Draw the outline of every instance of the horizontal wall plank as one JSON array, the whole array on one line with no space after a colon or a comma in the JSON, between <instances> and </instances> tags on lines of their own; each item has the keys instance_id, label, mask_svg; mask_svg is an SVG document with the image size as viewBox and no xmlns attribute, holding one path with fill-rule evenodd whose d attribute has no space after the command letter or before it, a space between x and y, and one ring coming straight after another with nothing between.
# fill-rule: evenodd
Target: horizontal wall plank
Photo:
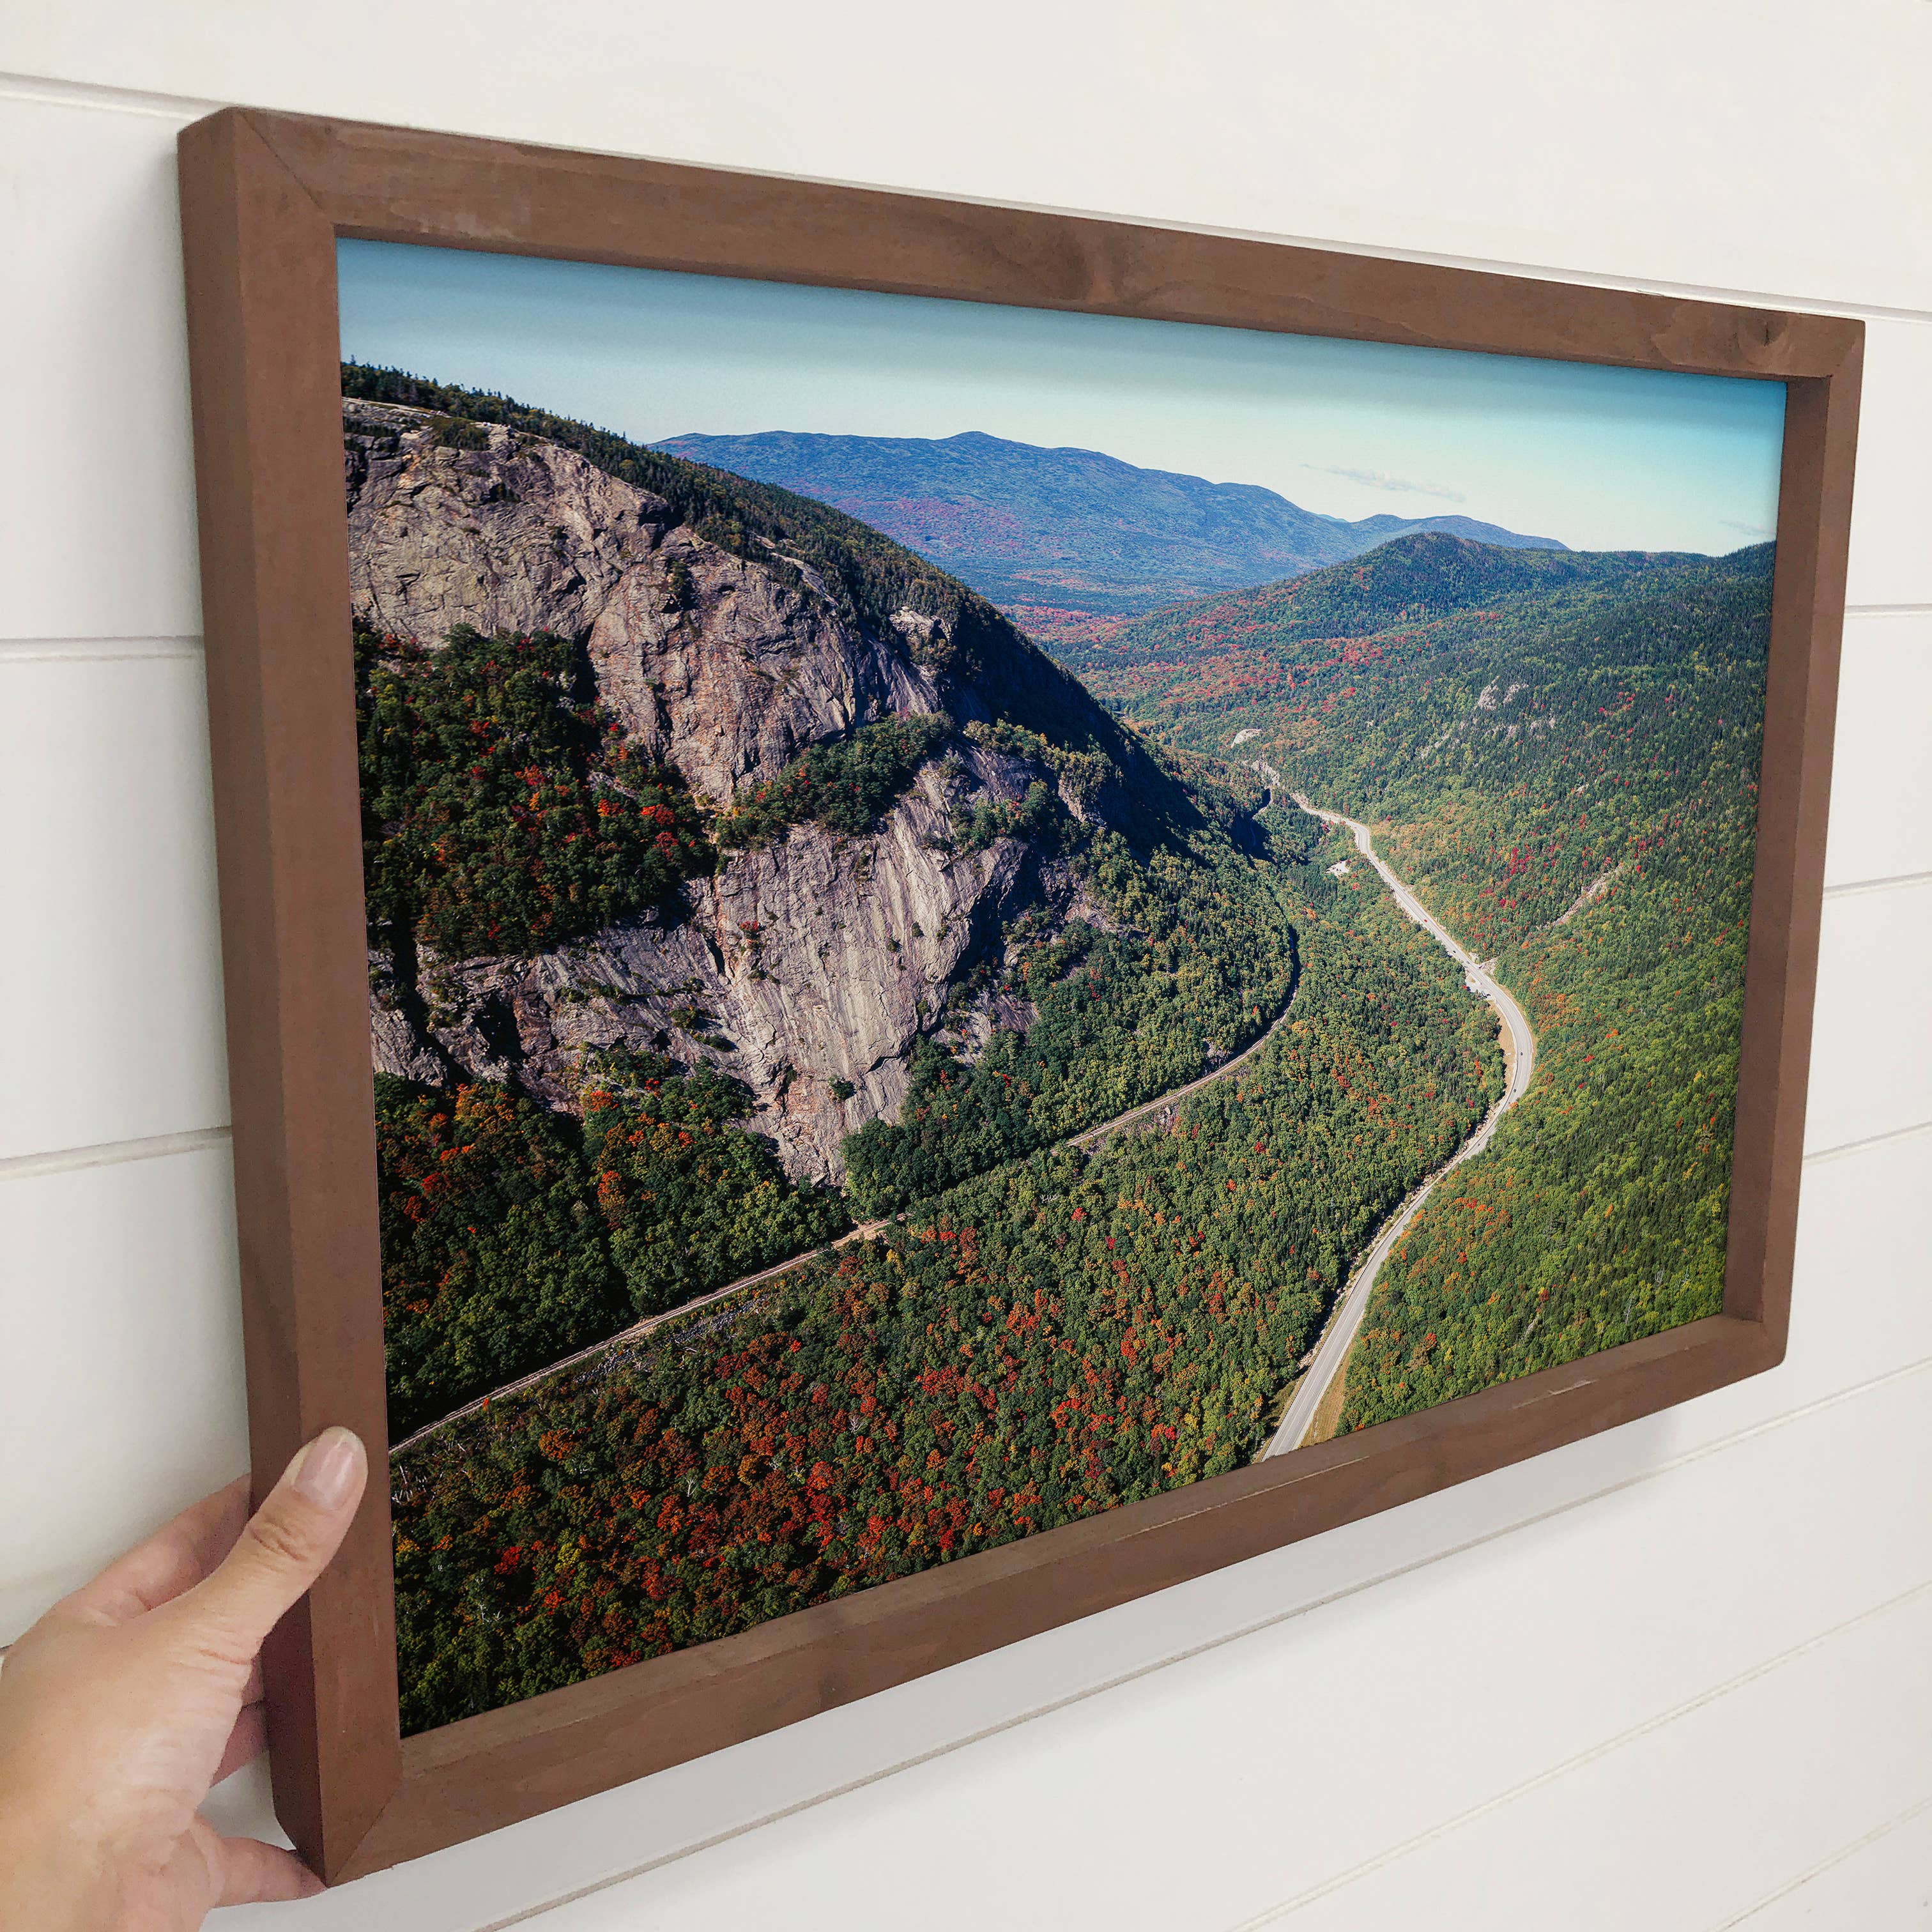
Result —
<instances>
[{"instance_id":1,"label":"horizontal wall plank","mask_svg":"<svg viewBox=\"0 0 1932 1932\"><path fill-rule=\"evenodd\" d=\"M1924 454L1932 443L1932 323L1879 320L1868 323L1848 568L1847 599L1852 605L1932 604L1932 544L1926 538L1932 524L1932 469Z\"/></svg>"},{"instance_id":2,"label":"horizontal wall plank","mask_svg":"<svg viewBox=\"0 0 1932 1932\"><path fill-rule=\"evenodd\" d=\"M1117 1680L1124 1702L1161 1696L1166 1661L1327 1601L1342 1622L1363 1615L1408 1570L1527 1523L1525 1546L1546 1551L1558 1527L1541 1520L1581 1498L1625 1484L1640 1520L1652 1474L1729 1436L1774 1424L1783 1413L1932 1353L1932 1298L1923 1294L1922 1256L1932 1247L1932 1136L1822 1163L1808 1174L1802 1209L1791 1358L1772 1374L1300 1546L1244 1564L478 1841L374 1877L310 1908L317 1932L392 1923L419 1932L459 1932L692 1846L1007 1724L1030 1739L1034 1714ZM1210 1757L1244 1778L1256 1727L1246 1724ZM1724 1492L1754 1496L1754 1484L1729 1464ZM1506 1622L1516 1614L1508 1597L1496 1598L1490 1613ZM1624 1556L1641 1576L1653 1574L1652 1558ZM1311 1715L1305 1735L1330 1736ZM1090 1816L1084 1796L1067 1815ZM1059 1748L1049 1732L1037 1748Z\"/></svg>"},{"instance_id":3,"label":"horizontal wall plank","mask_svg":"<svg viewBox=\"0 0 1932 1932\"><path fill-rule=\"evenodd\" d=\"M1257 1922L1306 1932L1384 1932L1390 1927L1427 1924L1432 1932L1487 1932L1496 1926L1563 1926L1568 1932L1716 1932L1776 1886L1795 1881L1878 1817L1932 1795L1932 1587L1812 1643L1740 1683L1734 1679L1654 1729L1616 1741L1595 1755L1303 1906L1292 1898ZM1865 1917L1835 1922L1892 1929L1903 1920Z\"/></svg>"},{"instance_id":4,"label":"horizontal wall plank","mask_svg":"<svg viewBox=\"0 0 1932 1932\"><path fill-rule=\"evenodd\" d=\"M8 187L0 229L8 260L9 296L0 307L0 356L13 375L8 398L8 460L0 468L0 565L8 586L0 634L12 638L193 637L201 631L187 387L184 312L174 164L175 123L154 117L82 110L0 94L0 172Z\"/></svg>"},{"instance_id":5,"label":"horizontal wall plank","mask_svg":"<svg viewBox=\"0 0 1932 1932\"><path fill-rule=\"evenodd\" d=\"M1932 956L1932 883L1828 897L1823 909L1805 1139L1808 1153L1832 1148L1932 1121L1932 1004L1926 998L1925 961Z\"/></svg>"},{"instance_id":6,"label":"horizontal wall plank","mask_svg":"<svg viewBox=\"0 0 1932 1932\"><path fill-rule=\"evenodd\" d=\"M1170 14L988 0L964 28L949 14L838 6L828 16L746 0L725 43L704 14L585 0L568 34L534 34L518 0L426 0L399 14L366 0L287 16L274 32L236 34L227 8L201 0L156 13L129 8L104 36L84 9L39 8L9 31L15 71L292 110L923 190L1607 275L1932 309L1932 262L1902 238L1883 184L1918 180L1928 170L1928 144L1916 82L1932 62L1932 19L1922 8L1843 9L1824 34L1808 9L1685 8L1643 0L1588 27L1531 0L1492 0L1476 20L1417 0L1353 9L1270 9L1220 0L1193 9L1184 32ZM447 50L465 47L461 86L450 84Z\"/></svg>"},{"instance_id":7,"label":"horizontal wall plank","mask_svg":"<svg viewBox=\"0 0 1932 1932\"><path fill-rule=\"evenodd\" d=\"M1927 724L1932 718L1932 610L1900 615L1848 616L1845 628L1826 869L1827 888L1932 873L1932 756L1927 755Z\"/></svg>"},{"instance_id":8,"label":"horizontal wall plank","mask_svg":"<svg viewBox=\"0 0 1932 1932\"><path fill-rule=\"evenodd\" d=\"M1790 1354L1776 1376L1778 1400L1794 1406L1856 1384L1898 1365L1932 1357L1932 1297L1924 1293L1926 1256L1932 1252L1932 1132L1910 1136L1808 1165L1803 1176L1796 1258ZM1720 1408L1730 1396L1735 1416L1776 1412L1756 1408L1747 1384L1718 1395Z\"/></svg>"},{"instance_id":9,"label":"horizontal wall plank","mask_svg":"<svg viewBox=\"0 0 1932 1932\"><path fill-rule=\"evenodd\" d=\"M0 1642L10 1641L49 1604L160 1521L248 1466L230 1162L226 1148L0 1183L0 1324L8 1366L0 1414Z\"/></svg>"},{"instance_id":10,"label":"horizontal wall plank","mask_svg":"<svg viewBox=\"0 0 1932 1932\"><path fill-rule=\"evenodd\" d=\"M1747 1932L1845 1932L1853 1927L1864 1932L1908 1932L1932 1924L1932 1804L1926 1804L1898 1818L1895 1814L1748 1915L1712 1928L1712 1932L1732 1932L1733 1924Z\"/></svg>"},{"instance_id":11,"label":"horizontal wall plank","mask_svg":"<svg viewBox=\"0 0 1932 1932\"><path fill-rule=\"evenodd\" d=\"M0 662L0 899L14 922L0 956L0 1007L10 1019L7 1076L0 1094L0 1158L156 1136L226 1124L228 1108L203 665L197 653L128 660L51 656Z\"/></svg>"}]
</instances>

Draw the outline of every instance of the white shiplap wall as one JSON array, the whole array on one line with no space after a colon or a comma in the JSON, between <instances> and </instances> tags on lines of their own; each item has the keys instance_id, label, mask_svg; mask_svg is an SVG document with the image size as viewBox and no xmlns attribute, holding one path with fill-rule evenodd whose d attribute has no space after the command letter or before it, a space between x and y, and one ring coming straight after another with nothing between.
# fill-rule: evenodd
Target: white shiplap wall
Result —
<instances>
[{"instance_id":1,"label":"white shiplap wall","mask_svg":"<svg viewBox=\"0 0 1932 1932\"><path fill-rule=\"evenodd\" d=\"M1690 1406L293 1909L226 1921L358 1932L470 1932L532 1916L546 1932L752 1927L1346 1928L1888 1928L1932 1923L1932 246L1924 220L1932 6L1414 5L983 4L971 10L744 0L724 11L617 0L426 0L253 10L184 4L19 10L0 24L0 364L10 375L0 482L0 1010L8 1016L0 1121L0 1642L128 1539L244 1460L172 146L179 125L229 100L1228 228L1352 247L1866 314L1870 332L1792 1348L1780 1370ZM260 1826L262 1784L244 1775L218 1795L224 1817Z\"/></svg>"}]
</instances>

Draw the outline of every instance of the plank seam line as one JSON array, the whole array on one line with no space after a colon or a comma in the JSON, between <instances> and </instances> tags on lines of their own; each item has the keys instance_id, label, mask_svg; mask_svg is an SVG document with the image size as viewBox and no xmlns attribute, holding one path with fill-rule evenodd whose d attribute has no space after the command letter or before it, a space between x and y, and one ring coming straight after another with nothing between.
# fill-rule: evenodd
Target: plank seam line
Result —
<instances>
[{"instance_id":1,"label":"plank seam line","mask_svg":"<svg viewBox=\"0 0 1932 1932\"><path fill-rule=\"evenodd\" d=\"M1138 226L1177 227L1190 233L1338 252L1368 258L1458 268L1602 288L1799 312L1932 325L1932 309L1846 299L1841 302L1749 288L1596 274L1563 266L1359 242L1337 238L1208 224L1178 223L1169 217L963 194L955 190L779 170L782 177L812 184L878 190L922 200L968 200L976 205L1024 212L1068 215ZM0 98L182 121L240 104L0 70ZM645 159L729 173L763 175L774 170L586 145L574 151L616 160ZM464 129L398 121L412 130L483 138ZM324 109L281 109L259 100L245 104L266 112L324 113Z\"/></svg>"},{"instance_id":2,"label":"plank seam line","mask_svg":"<svg viewBox=\"0 0 1932 1932\"><path fill-rule=\"evenodd\" d=\"M231 1130L225 1126L0 1158L0 1181L22 1179L134 1162L229 1145Z\"/></svg>"},{"instance_id":3,"label":"plank seam line","mask_svg":"<svg viewBox=\"0 0 1932 1932\"><path fill-rule=\"evenodd\" d=\"M1928 1580L1856 1614L1616 1734L1341 1873L1230 1928L1228 1932L1257 1932L1461 1830L1464 1826L1610 1756L1619 1750L1767 1677L1843 1636L1932 1594L1932 1580Z\"/></svg>"},{"instance_id":4,"label":"plank seam line","mask_svg":"<svg viewBox=\"0 0 1932 1932\"><path fill-rule=\"evenodd\" d=\"M163 1157L227 1144L231 1129L225 1126L0 1157L0 1182ZM1931 1120L1806 1154L1803 1163L1807 1168L1932 1133Z\"/></svg>"},{"instance_id":5,"label":"plank seam line","mask_svg":"<svg viewBox=\"0 0 1932 1932\"><path fill-rule=\"evenodd\" d=\"M1568 1500L1346 1584L1300 1604L1270 1612L1166 1655L1143 1663L798 1799L474 1928L469 1932L507 1932L546 1914L935 1761L1270 1630L1541 1526L1787 1426L1932 1370L1930 1354L1770 1417Z\"/></svg>"},{"instance_id":6,"label":"plank seam line","mask_svg":"<svg viewBox=\"0 0 1932 1932\"><path fill-rule=\"evenodd\" d=\"M200 656L202 650L202 640L199 635L0 638L0 664L50 662L107 662L178 659Z\"/></svg>"},{"instance_id":7,"label":"plank seam line","mask_svg":"<svg viewBox=\"0 0 1932 1932\"><path fill-rule=\"evenodd\" d=\"M162 92L148 92L101 83L64 81L51 77L14 72L0 72L0 98L18 99L38 104L122 113L184 122L218 110L224 103Z\"/></svg>"},{"instance_id":8,"label":"plank seam line","mask_svg":"<svg viewBox=\"0 0 1932 1932\"><path fill-rule=\"evenodd\" d=\"M1932 1809L1932 1796L1926 1797L1877 1826L1856 1840L1833 1851L1804 1872L1788 1880L1736 1914L1709 1928L1709 1932L1730 1932L1774 1904L1802 1889L1805 1886Z\"/></svg>"},{"instance_id":9,"label":"plank seam line","mask_svg":"<svg viewBox=\"0 0 1932 1932\"><path fill-rule=\"evenodd\" d=\"M1805 1168L1910 1140L1932 1132L1932 1122L1923 1122L1805 1154L1802 1164Z\"/></svg>"},{"instance_id":10,"label":"plank seam line","mask_svg":"<svg viewBox=\"0 0 1932 1932\"><path fill-rule=\"evenodd\" d=\"M191 656L202 652L205 640L198 634L150 634L0 637L0 661ZM1906 617L1932 614L1932 604L1846 605L1846 616L1874 618ZM1848 889L1840 886L1826 889L1828 893Z\"/></svg>"},{"instance_id":11,"label":"plank seam line","mask_svg":"<svg viewBox=\"0 0 1932 1932\"><path fill-rule=\"evenodd\" d=\"M1858 896L1922 886L1932 881L1932 870L1845 882L1825 888L1822 896L1828 902Z\"/></svg>"}]
</instances>

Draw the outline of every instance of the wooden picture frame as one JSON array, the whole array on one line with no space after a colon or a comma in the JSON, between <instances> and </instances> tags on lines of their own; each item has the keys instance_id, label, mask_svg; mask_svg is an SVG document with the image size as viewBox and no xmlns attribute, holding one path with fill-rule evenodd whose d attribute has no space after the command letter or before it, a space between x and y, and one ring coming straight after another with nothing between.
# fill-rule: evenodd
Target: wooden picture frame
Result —
<instances>
[{"instance_id":1,"label":"wooden picture frame","mask_svg":"<svg viewBox=\"0 0 1932 1932\"><path fill-rule=\"evenodd\" d=\"M405 1740L399 1734L388 1496L373 1484L340 1559L278 1630L266 1658L279 1812L303 1856L332 1882L414 1857L1764 1371L1786 1346L1817 948L1863 324L1237 238L256 111L225 110L186 129L179 146L237 1194L254 1468L272 1473L314 1432L346 1424L380 1458L387 1441L340 414L335 244L340 236L1784 382L1788 389L1724 1313Z\"/></svg>"}]
</instances>

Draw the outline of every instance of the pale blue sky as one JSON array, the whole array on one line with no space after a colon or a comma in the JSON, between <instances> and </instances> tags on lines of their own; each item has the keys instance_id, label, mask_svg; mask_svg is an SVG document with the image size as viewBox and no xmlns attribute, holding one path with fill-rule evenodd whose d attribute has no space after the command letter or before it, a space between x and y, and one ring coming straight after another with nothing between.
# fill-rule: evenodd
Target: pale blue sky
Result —
<instances>
[{"instance_id":1,"label":"pale blue sky","mask_svg":"<svg viewBox=\"0 0 1932 1932\"><path fill-rule=\"evenodd\" d=\"M484 389L650 442L682 433L735 434L778 430L940 437L970 429L1035 444L1094 448L1139 465L1269 487L1308 508L1346 518L1462 513L1580 548L1728 550L1770 536L1774 523L1784 398L1782 384L1558 363L376 243L338 244L344 356Z\"/></svg>"}]
</instances>

